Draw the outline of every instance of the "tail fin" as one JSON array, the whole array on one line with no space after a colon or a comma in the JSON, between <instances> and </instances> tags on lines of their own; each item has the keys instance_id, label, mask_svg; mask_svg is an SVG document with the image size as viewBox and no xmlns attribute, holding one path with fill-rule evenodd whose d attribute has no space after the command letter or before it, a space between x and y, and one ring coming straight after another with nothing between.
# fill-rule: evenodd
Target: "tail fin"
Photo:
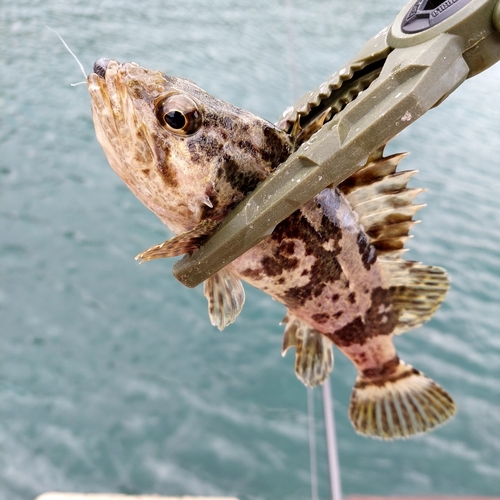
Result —
<instances>
[{"instance_id":1,"label":"tail fin","mask_svg":"<svg viewBox=\"0 0 500 500\"><path fill-rule=\"evenodd\" d=\"M412 367L401 362L397 370L389 379L383 380L368 379L358 375L350 401L349 416L354 427L358 433L377 438L388 439L407 438L417 434L425 433L442 424L455 413L455 404L447 392L434 382Z\"/></svg>"}]
</instances>

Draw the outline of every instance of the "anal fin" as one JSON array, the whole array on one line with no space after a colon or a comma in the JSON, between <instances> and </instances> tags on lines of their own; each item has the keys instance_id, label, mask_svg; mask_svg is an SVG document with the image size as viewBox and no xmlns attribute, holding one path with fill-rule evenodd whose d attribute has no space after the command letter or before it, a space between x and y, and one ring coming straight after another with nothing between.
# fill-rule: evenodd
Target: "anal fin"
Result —
<instances>
[{"instance_id":1,"label":"anal fin","mask_svg":"<svg viewBox=\"0 0 500 500\"><path fill-rule=\"evenodd\" d=\"M160 244L154 246L137 255L134 259L143 262L157 259L173 257L192 252L198 248L204 241L216 228L219 222L207 219L198 224L194 229L178 235Z\"/></svg>"},{"instance_id":2,"label":"anal fin","mask_svg":"<svg viewBox=\"0 0 500 500\"><path fill-rule=\"evenodd\" d=\"M296 348L295 365L295 371L298 378L307 386L313 387L323 383L330 373L333 367L333 344L329 339L304 321L289 313L284 318L283 323L286 323L283 341L282 353L283 357L291 346Z\"/></svg>"},{"instance_id":3,"label":"anal fin","mask_svg":"<svg viewBox=\"0 0 500 500\"><path fill-rule=\"evenodd\" d=\"M224 268L208 278L204 283L204 294L208 301L208 307L209 315L212 325L218 327L221 331L230 324L233 323L241 311L245 300L245 293L241 281L228 270Z\"/></svg>"}]
</instances>

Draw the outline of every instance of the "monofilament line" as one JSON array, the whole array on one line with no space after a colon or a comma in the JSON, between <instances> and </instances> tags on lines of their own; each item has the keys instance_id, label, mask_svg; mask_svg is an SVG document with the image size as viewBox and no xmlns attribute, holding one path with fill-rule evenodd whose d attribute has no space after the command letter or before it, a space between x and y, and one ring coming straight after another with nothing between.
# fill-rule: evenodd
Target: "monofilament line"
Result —
<instances>
[{"instance_id":1,"label":"monofilament line","mask_svg":"<svg viewBox=\"0 0 500 500\"><path fill-rule=\"evenodd\" d=\"M56 34L63 44L64 46L73 57L75 59L79 66L85 79L85 82L81 82L74 84L70 84L73 86L79 85L85 83L86 83L87 75L82 64L77 57L72 51L62 37L57 31L50 27L46 25L47 28L52 31Z\"/></svg>"},{"instance_id":2,"label":"monofilament line","mask_svg":"<svg viewBox=\"0 0 500 500\"><path fill-rule=\"evenodd\" d=\"M310 469L311 481L311 500L318 500L319 497L318 490L317 455L316 446L316 438L314 406L314 389L310 387L307 387L308 418L309 440Z\"/></svg>"},{"instance_id":3,"label":"monofilament line","mask_svg":"<svg viewBox=\"0 0 500 500\"><path fill-rule=\"evenodd\" d=\"M331 497L332 500L342 500L342 495L340 469L339 463L334 414L333 401L330 379L328 376L322 385L322 389L324 412L324 417L325 427L327 446L328 462L330 479Z\"/></svg>"}]
</instances>

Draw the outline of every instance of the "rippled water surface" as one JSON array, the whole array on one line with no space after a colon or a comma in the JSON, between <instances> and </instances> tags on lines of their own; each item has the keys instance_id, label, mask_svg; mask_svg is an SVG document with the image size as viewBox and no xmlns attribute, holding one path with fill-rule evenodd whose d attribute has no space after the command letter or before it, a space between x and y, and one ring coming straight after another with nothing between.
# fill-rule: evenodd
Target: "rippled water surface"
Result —
<instances>
[{"instance_id":1,"label":"rippled water surface","mask_svg":"<svg viewBox=\"0 0 500 500\"><path fill-rule=\"evenodd\" d=\"M28 500L47 490L171 494L235 495L242 499L307 498L310 494L306 391L293 375L293 359L280 357L283 306L247 286L247 303L238 321L222 333L210 326L201 289L187 290L171 276L171 259L138 266L132 256L169 236L160 221L140 204L112 172L94 136L86 87L69 85L83 79L77 65L47 25L59 31L89 71L98 56L129 61L191 79L216 96L273 121L293 102L293 95L315 87L353 56L365 41L389 23L405 4L395 0L384 2L217 0L209 2L154 0L145 3L119 0L90 1L16 0L1 7L0 254L1 401L0 410L1 461L0 498L7 500ZM432 322L395 340L402 357L440 382L455 396L460 412L450 424L426 436L404 442L385 443L356 436L347 418L347 405L356 370L339 352L332 376L344 494L433 494L494 495L500 492L500 64L468 82L389 145L390 151L411 150L402 167L421 170L412 185L428 189L419 199L429 206L420 212L421 224L414 228L408 257L446 267L452 277L452 290ZM328 498L328 480L319 391L316 398L320 498Z\"/></svg>"}]
</instances>

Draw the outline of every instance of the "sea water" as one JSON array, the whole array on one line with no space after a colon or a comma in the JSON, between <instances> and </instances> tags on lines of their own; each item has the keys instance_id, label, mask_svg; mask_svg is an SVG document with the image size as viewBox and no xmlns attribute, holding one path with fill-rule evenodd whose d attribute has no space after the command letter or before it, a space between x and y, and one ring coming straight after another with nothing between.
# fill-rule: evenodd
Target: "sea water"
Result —
<instances>
[{"instance_id":1,"label":"sea water","mask_svg":"<svg viewBox=\"0 0 500 500\"><path fill-rule=\"evenodd\" d=\"M214 95L273 121L302 93L315 87L349 60L367 40L389 24L404 6L404 1L278 0L149 1L97 0L18 0L1 4L0 255L0 434L1 438L0 499L28 500L45 491L152 493L167 495L234 495L242 499L303 499L310 496L307 393L293 373L293 352L284 359L280 355L284 306L248 286L244 310L234 325L221 332L210 325L201 288L187 290L171 275L172 259L138 265L132 257L171 236L156 217L142 206L111 170L95 138L86 86L69 86L84 79L76 63L47 25L59 31L89 72L98 57L129 61L191 79ZM346 414L356 370L337 350L332 382L344 494L411 495L423 494L496 495L500 493L500 73L499 64L469 82L390 143L388 152L411 151L400 168L420 170L411 186L428 188L418 199L428 206L417 214L422 222L412 230L407 257L447 268L453 282L446 300L431 322L396 339L400 356L442 384L456 399L459 413L451 422L433 433L407 441L384 442L356 436ZM320 391L315 391L320 498L327 498L329 490Z\"/></svg>"}]
</instances>

